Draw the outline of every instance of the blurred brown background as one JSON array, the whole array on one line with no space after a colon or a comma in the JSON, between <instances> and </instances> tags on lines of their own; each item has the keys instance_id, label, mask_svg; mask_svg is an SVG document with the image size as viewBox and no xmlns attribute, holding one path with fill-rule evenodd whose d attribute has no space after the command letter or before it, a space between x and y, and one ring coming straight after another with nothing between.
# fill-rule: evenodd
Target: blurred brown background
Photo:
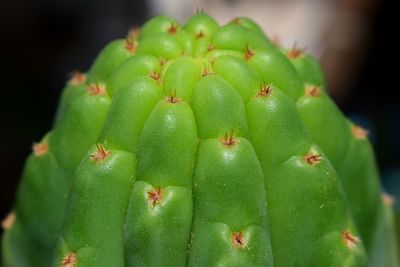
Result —
<instances>
[{"instance_id":1,"label":"blurred brown background","mask_svg":"<svg viewBox=\"0 0 400 267\"><path fill-rule=\"evenodd\" d=\"M100 49L111 40L125 35L129 27L141 24L152 15L167 13L182 21L198 7L216 17L223 24L235 16L242 15L251 17L261 25L271 37L278 37L283 46L291 47L295 42L320 59L327 76L330 94L348 116L371 131L371 138L376 149L383 179L389 191L395 194L400 178L400 106L397 99L399 87L397 83L400 69L398 63L398 45L394 39L399 32L399 1L393 0L274 0L267 1L255 0L153 0L147 1L127 0L102 1L98 0L14 0L0 3L0 43L1 63L0 75L2 100L1 104L0 159L1 176L0 189L0 217L4 216L11 207L24 161L30 150L31 145L50 129L58 98L69 73L76 69L87 70Z\"/></svg>"}]
</instances>

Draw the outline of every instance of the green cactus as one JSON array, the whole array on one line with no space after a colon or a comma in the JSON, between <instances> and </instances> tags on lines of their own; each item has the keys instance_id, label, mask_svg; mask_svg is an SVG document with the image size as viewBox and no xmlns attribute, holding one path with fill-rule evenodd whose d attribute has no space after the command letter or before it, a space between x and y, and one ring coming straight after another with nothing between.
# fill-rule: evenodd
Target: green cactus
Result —
<instances>
[{"instance_id":1,"label":"green cactus","mask_svg":"<svg viewBox=\"0 0 400 267\"><path fill-rule=\"evenodd\" d=\"M127 38L111 42L100 54L86 74L76 73L64 89L53 128L34 149L26 164L13 211L3 223L5 230L2 240L2 260L5 267L157 266L398 266L396 242L389 208L382 205L378 175L373 152L364 131L348 122L326 93L326 83L318 63L311 57L298 50L285 51L275 47L257 24L246 18L238 18L221 27L208 15L201 13L193 16L183 25L166 16L154 17L139 30L130 31Z\"/></svg>"}]
</instances>

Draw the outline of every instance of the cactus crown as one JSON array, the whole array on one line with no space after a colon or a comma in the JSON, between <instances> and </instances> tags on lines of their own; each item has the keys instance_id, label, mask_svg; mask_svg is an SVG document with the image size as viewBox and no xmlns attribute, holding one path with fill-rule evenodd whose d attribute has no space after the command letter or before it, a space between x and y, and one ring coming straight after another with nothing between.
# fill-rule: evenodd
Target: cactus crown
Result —
<instances>
[{"instance_id":1,"label":"cactus crown","mask_svg":"<svg viewBox=\"0 0 400 267\"><path fill-rule=\"evenodd\" d=\"M257 24L247 18L238 18L223 26L204 13L193 15L183 26L168 16L154 17L142 27L131 30L125 39L115 40L105 47L86 74L76 72L64 90L53 128L34 149L26 164L15 207L16 221L3 236L3 253L6 266L274 266L366 266L368 255L375 255L374 239L380 210L379 187L374 159L365 132L349 123L327 96L324 77L318 63L301 49L295 48L288 52L272 44ZM372 200L365 203L364 196ZM352 194L358 189L362 194Z\"/></svg>"}]
</instances>

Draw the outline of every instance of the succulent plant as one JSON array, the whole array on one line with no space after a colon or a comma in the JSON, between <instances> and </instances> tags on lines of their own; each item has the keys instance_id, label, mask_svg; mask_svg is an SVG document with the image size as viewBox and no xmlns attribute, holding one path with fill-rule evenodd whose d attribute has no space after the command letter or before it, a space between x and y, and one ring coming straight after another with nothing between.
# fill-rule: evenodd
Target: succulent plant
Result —
<instances>
[{"instance_id":1,"label":"succulent plant","mask_svg":"<svg viewBox=\"0 0 400 267\"><path fill-rule=\"evenodd\" d=\"M33 146L33 152L27 160L13 210L3 223L2 253L4 265L9 267L40 266L76 267L81 266L338 266L398 266L397 246L391 223L390 207L384 206L380 196L379 178L373 152L366 131L347 120L328 95L323 73L317 61L299 49L283 50L273 44L256 23L247 18L238 18L223 26L204 13L193 15L183 26L168 16L156 16L139 29L132 30L126 38L113 41L104 48L87 73L75 73L64 89L53 128L41 141Z\"/></svg>"}]
</instances>

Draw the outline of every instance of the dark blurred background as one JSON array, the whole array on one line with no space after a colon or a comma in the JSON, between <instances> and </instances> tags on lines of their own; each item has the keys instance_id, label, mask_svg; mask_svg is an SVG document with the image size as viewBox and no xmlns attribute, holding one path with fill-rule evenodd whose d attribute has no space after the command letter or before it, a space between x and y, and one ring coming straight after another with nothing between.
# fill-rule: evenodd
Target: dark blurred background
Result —
<instances>
[{"instance_id":1,"label":"dark blurred background","mask_svg":"<svg viewBox=\"0 0 400 267\"><path fill-rule=\"evenodd\" d=\"M197 6L202 8L223 23L236 15L244 15L254 18L270 35L277 36L283 45L291 46L295 41L320 59L327 76L331 95L346 114L356 122L369 129L386 189L395 195L394 185L400 182L400 107L397 96L400 89L397 83L400 73L398 57L400 49L396 38L399 33L399 0L380 1L376 0L277 0L273 1L249 0L215 0L211 1L155 0L148 1L130 0L101 1L97 0L14 0L0 3L0 81L2 101L0 105L1 116L0 147L0 218L4 217L11 207L25 158L30 152L32 143L39 140L50 129L60 93L69 74L75 70L87 70L98 52L110 40L124 36L131 27L140 25L153 14L166 13L182 20L189 16Z\"/></svg>"}]
</instances>

